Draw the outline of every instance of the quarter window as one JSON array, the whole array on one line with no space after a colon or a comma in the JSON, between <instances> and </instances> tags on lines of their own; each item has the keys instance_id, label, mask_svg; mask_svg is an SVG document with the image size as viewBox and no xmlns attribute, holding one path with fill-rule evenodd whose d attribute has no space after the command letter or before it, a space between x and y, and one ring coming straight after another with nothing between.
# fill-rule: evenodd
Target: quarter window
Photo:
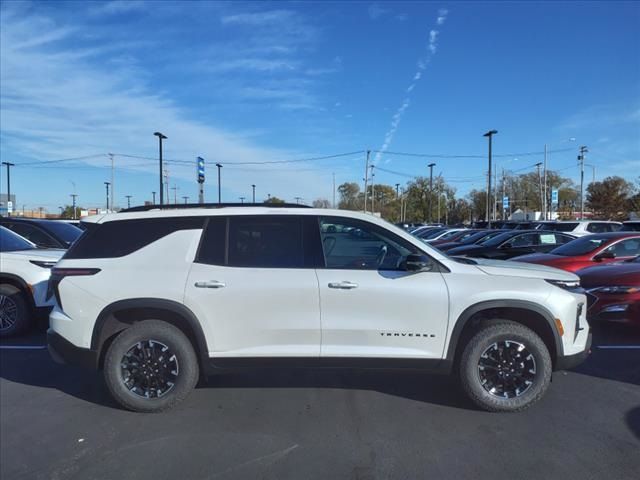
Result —
<instances>
[{"instance_id":1,"label":"quarter window","mask_svg":"<svg viewBox=\"0 0 640 480\"><path fill-rule=\"evenodd\" d=\"M335 269L390 270L399 270L402 262L407 255L413 253L420 253L417 248L410 243L378 226L357 220L337 217L322 217L320 221L321 238L326 268Z\"/></svg>"}]
</instances>

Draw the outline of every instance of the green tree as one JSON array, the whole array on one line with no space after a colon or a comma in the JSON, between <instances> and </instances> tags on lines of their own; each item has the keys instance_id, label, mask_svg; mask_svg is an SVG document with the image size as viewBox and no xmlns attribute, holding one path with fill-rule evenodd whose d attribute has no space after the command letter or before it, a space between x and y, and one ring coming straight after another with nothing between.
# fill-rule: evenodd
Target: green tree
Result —
<instances>
[{"instance_id":1,"label":"green tree","mask_svg":"<svg viewBox=\"0 0 640 480\"><path fill-rule=\"evenodd\" d=\"M349 210L361 210L363 207L363 197L360 191L360 188L358 184L354 182L347 182L342 184L338 187L339 201L339 208Z\"/></svg>"},{"instance_id":2,"label":"green tree","mask_svg":"<svg viewBox=\"0 0 640 480\"><path fill-rule=\"evenodd\" d=\"M587 207L591 209L595 217L605 219L626 219L628 215L629 202L633 200L634 188L633 184L618 176L610 176L599 182L593 182L587 187L586 202Z\"/></svg>"},{"instance_id":3,"label":"green tree","mask_svg":"<svg viewBox=\"0 0 640 480\"><path fill-rule=\"evenodd\" d=\"M272 196L263 202L266 204L284 204L285 202L285 201L275 196Z\"/></svg>"},{"instance_id":4,"label":"green tree","mask_svg":"<svg viewBox=\"0 0 640 480\"><path fill-rule=\"evenodd\" d=\"M66 219L72 219L74 218L73 211L73 206L71 205L66 205L61 213L61 218ZM80 213L82 209L81 207L76 206L76 213L75 218L78 219L80 218Z\"/></svg>"},{"instance_id":5,"label":"green tree","mask_svg":"<svg viewBox=\"0 0 640 480\"><path fill-rule=\"evenodd\" d=\"M323 198L319 198L315 200L312 203L313 208L322 208L326 209L331 208L331 204L330 204L329 200Z\"/></svg>"}]
</instances>

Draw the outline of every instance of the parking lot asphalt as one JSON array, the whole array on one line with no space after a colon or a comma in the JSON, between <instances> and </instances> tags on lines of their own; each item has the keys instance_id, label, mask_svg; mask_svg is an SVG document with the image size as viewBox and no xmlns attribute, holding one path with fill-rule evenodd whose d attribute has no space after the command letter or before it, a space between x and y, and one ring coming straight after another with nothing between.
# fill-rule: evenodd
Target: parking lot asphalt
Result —
<instances>
[{"instance_id":1,"label":"parking lot asphalt","mask_svg":"<svg viewBox=\"0 0 640 480\"><path fill-rule=\"evenodd\" d=\"M218 376L199 388L178 408L162 414L138 414L121 410L112 402L98 373L53 363L44 348L24 349L16 347L45 345L43 332L0 343L0 479L225 479L229 478L304 479L442 479L514 478L549 479L638 479L640 470L640 349L601 348L640 345L640 332L624 328L596 330L594 352L588 361L573 372L557 372L546 398L525 412L517 414L494 414L478 411L463 397L452 379L410 371L316 370L249 371Z\"/></svg>"}]
</instances>

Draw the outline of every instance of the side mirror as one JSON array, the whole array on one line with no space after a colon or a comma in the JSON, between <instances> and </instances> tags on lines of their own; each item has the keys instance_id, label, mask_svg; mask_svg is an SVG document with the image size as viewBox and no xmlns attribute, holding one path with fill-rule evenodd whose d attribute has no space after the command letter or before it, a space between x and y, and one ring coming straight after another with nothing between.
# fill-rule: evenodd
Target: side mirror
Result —
<instances>
[{"instance_id":1,"label":"side mirror","mask_svg":"<svg viewBox=\"0 0 640 480\"><path fill-rule=\"evenodd\" d=\"M599 262L605 259L614 259L616 258L616 254L612 251L604 251L594 256L594 260Z\"/></svg>"},{"instance_id":2,"label":"side mirror","mask_svg":"<svg viewBox=\"0 0 640 480\"><path fill-rule=\"evenodd\" d=\"M432 268L432 264L430 260L426 255L416 254L409 254L406 258L404 262L404 269L408 271L430 271Z\"/></svg>"}]
</instances>

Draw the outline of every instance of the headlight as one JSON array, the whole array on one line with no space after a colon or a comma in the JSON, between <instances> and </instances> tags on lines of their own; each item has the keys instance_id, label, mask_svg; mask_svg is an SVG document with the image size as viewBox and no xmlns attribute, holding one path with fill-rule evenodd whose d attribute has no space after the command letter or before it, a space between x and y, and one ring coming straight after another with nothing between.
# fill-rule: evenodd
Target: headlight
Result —
<instances>
[{"instance_id":1,"label":"headlight","mask_svg":"<svg viewBox=\"0 0 640 480\"><path fill-rule=\"evenodd\" d=\"M577 293L579 293L583 291L580 285L580 280L563 281L565 280L551 280L547 279L546 281L551 284L560 288Z\"/></svg>"},{"instance_id":2,"label":"headlight","mask_svg":"<svg viewBox=\"0 0 640 480\"><path fill-rule=\"evenodd\" d=\"M594 293L615 294L627 294L636 293L640 292L640 287L626 286L609 286L607 287L600 287L588 290L590 292Z\"/></svg>"},{"instance_id":3,"label":"headlight","mask_svg":"<svg viewBox=\"0 0 640 480\"><path fill-rule=\"evenodd\" d=\"M54 267L57 262L53 261L44 261L30 260L30 264L31 263L42 268L46 268L50 269L50 268Z\"/></svg>"}]
</instances>

